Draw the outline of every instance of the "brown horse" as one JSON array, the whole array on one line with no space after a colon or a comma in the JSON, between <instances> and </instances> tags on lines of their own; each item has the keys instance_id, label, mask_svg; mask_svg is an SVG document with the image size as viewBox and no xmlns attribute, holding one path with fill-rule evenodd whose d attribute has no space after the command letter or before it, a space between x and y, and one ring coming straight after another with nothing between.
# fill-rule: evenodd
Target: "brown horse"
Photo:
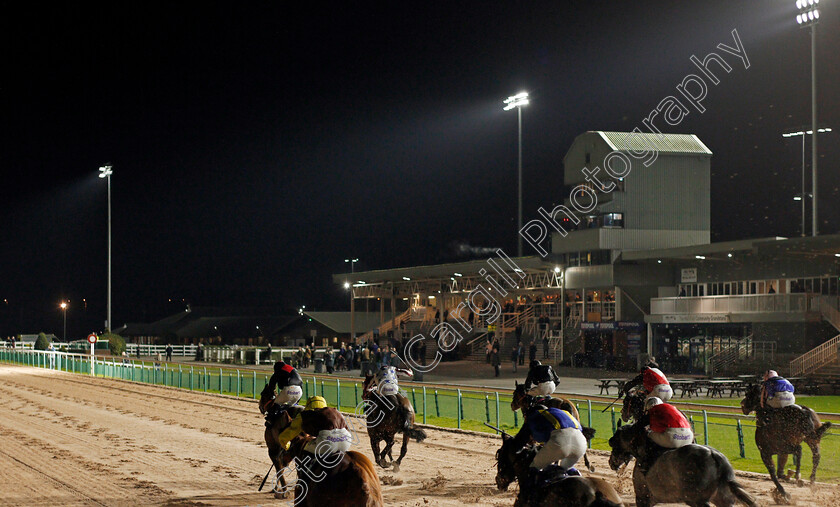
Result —
<instances>
[{"instance_id":1,"label":"brown horse","mask_svg":"<svg viewBox=\"0 0 840 507\"><path fill-rule=\"evenodd\" d=\"M557 477L533 492L526 487L529 471L529 466L537 452L533 443L521 447L514 438L502 432L503 445L496 453L497 467L497 474L495 479L498 489L505 491L514 480L519 481L520 487L514 507L533 506L553 506L562 505L568 507L615 507L624 505L615 489L605 480L593 477Z\"/></svg>"},{"instance_id":2,"label":"brown horse","mask_svg":"<svg viewBox=\"0 0 840 507\"><path fill-rule=\"evenodd\" d=\"M274 466L275 472L282 488L286 488L285 480L282 474L283 465L281 459L282 449L278 442L277 437L304 408L298 405L289 406L282 411L274 402L275 393L266 385L261 394L259 405L260 412L267 415L266 429L264 433L264 437L268 450L270 460Z\"/></svg>"},{"instance_id":3,"label":"brown horse","mask_svg":"<svg viewBox=\"0 0 840 507\"><path fill-rule=\"evenodd\" d=\"M427 436L423 429L414 428L415 416L414 410L408 399L401 395L382 395L370 389L374 377L367 374L363 386L363 396L368 435L370 439L372 451L378 465L384 468L392 466L395 473L399 471L401 462L407 451L408 441L412 438L421 443ZM403 440L398 459L394 461L392 453L396 433L403 433ZM382 441L386 443L381 452L379 448ZM386 455L391 462L386 462Z\"/></svg>"},{"instance_id":4,"label":"brown horse","mask_svg":"<svg viewBox=\"0 0 840 507\"><path fill-rule=\"evenodd\" d=\"M610 469L617 470L635 457L636 461L633 472L633 480L637 507L647 507L660 503L683 503L693 506L709 507L712 503L719 507L732 507L737 500L751 507L755 507L755 501L736 480L733 468L725 456L714 448L692 444L675 449L654 449L650 447L646 428L638 423L619 427L608 442L612 449L609 461Z\"/></svg>"},{"instance_id":5,"label":"brown horse","mask_svg":"<svg viewBox=\"0 0 840 507\"><path fill-rule=\"evenodd\" d=\"M380 507L384 506L379 479L372 462L364 455L355 451L349 451L341 455L339 460L334 466L325 466L317 462L313 455L303 450L306 444L315 438L304 434L295 438L291 443L288 451L282 454L282 465L287 467L294 459L299 478L294 486L295 496L294 504L310 507L322 507L326 505L338 507Z\"/></svg>"},{"instance_id":6,"label":"brown horse","mask_svg":"<svg viewBox=\"0 0 840 507\"><path fill-rule=\"evenodd\" d=\"M778 502L789 501L790 497L779 482L780 477L786 479L784 469L788 454L793 454L796 468L795 478L801 484L800 468L802 448L801 443L805 441L811 450L813 467L810 479L811 484L815 482L817 469L820 461L820 440L831 425L831 422L822 423L814 410L798 405L793 405L780 409L760 408L761 386L756 384L748 387L744 398L741 402L742 412L746 415L754 411L756 412L756 423L755 440L762 459L777 489L774 493L774 499ZM773 455L777 455L777 469L774 470Z\"/></svg>"},{"instance_id":7,"label":"brown horse","mask_svg":"<svg viewBox=\"0 0 840 507\"><path fill-rule=\"evenodd\" d=\"M550 408L555 408L569 412L580 423L580 417L578 409L571 401L561 397L535 397L527 394L524 384L520 384L515 380L515 388L511 402L511 411L521 410L523 414L535 403L539 403L545 405ZM595 433L594 429L586 427L581 429L589 444ZM595 467L591 465L586 452L583 457L585 466L593 473Z\"/></svg>"}]
</instances>

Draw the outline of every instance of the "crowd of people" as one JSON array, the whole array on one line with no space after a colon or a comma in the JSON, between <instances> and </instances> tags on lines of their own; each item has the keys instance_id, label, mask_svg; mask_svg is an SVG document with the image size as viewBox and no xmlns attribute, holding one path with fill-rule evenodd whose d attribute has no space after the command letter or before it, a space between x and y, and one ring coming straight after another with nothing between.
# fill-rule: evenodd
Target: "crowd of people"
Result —
<instances>
[{"instance_id":1,"label":"crowd of people","mask_svg":"<svg viewBox=\"0 0 840 507\"><path fill-rule=\"evenodd\" d=\"M381 345L378 341L373 340L360 344L349 344L341 343L339 347L327 346L323 353L318 352L316 358L316 348L311 345L301 346L291 355L291 365L296 368L309 368L316 359L322 359L327 373L332 373L339 371L360 370L364 365L371 371L377 371L383 366L403 366L407 363L405 344L402 340L389 339L387 343ZM409 351L416 364L426 365L426 346L424 342L420 342Z\"/></svg>"}]
</instances>

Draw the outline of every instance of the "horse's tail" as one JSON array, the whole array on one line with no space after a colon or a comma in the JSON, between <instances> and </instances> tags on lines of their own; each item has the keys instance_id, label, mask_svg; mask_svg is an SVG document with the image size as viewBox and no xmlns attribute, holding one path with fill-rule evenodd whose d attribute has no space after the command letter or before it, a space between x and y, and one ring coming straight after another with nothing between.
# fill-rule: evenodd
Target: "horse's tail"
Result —
<instances>
[{"instance_id":1,"label":"horse's tail","mask_svg":"<svg viewBox=\"0 0 840 507\"><path fill-rule=\"evenodd\" d=\"M411 427L407 432L410 438L414 438L417 442L421 442L427 438L427 434L422 429Z\"/></svg>"},{"instance_id":2,"label":"horse's tail","mask_svg":"<svg viewBox=\"0 0 840 507\"><path fill-rule=\"evenodd\" d=\"M756 507L755 499L746 491L736 479L734 469L729 461L723 454L711 448L713 457L719 469L719 488L725 488L729 490L735 498L742 502L749 507Z\"/></svg>"},{"instance_id":3,"label":"horse's tail","mask_svg":"<svg viewBox=\"0 0 840 507\"><path fill-rule=\"evenodd\" d=\"M756 507L755 499L735 480L731 480L728 482L728 486L733 495L740 501L749 507Z\"/></svg>"},{"instance_id":4,"label":"horse's tail","mask_svg":"<svg viewBox=\"0 0 840 507\"><path fill-rule=\"evenodd\" d=\"M820 440L827 430L832 426L832 422L828 421L826 422L821 424L815 431L816 439Z\"/></svg>"},{"instance_id":5,"label":"horse's tail","mask_svg":"<svg viewBox=\"0 0 840 507\"><path fill-rule=\"evenodd\" d=\"M353 467L357 472L362 481L362 488L367 494L367 501L365 507L380 507L384 506L379 479L377 475L372 462L364 455L355 451L347 451L347 455L353 463Z\"/></svg>"}]
</instances>

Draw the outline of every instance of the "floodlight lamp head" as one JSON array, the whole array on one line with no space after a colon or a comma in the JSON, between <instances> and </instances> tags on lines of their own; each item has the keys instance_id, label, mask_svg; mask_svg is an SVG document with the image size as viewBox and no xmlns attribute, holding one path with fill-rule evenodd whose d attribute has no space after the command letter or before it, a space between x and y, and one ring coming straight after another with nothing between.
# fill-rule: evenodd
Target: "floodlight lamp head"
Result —
<instances>
[{"instance_id":1,"label":"floodlight lamp head","mask_svg":"<svg viewBox=\"0 0 840 507\"><path fill-rule=\"evenodd\" d=\"M510 110L514 108L524 106L529 104L528 96L528 92L521 92L513 96L507 98L504 102L505 105L504 110Z\"/></svg>"},{"instance_id":2,"label":"floodlight lamp head","mask_svg":"<svg viewBox=\"0 0 840 507\"><path fill-rule=\"evenodd\" d=\"M105 178L109 176L113 173L111 165L104 165L106 166L101 166L99 169L99 177L101 178Z\"/></svg>"}]
</instances>

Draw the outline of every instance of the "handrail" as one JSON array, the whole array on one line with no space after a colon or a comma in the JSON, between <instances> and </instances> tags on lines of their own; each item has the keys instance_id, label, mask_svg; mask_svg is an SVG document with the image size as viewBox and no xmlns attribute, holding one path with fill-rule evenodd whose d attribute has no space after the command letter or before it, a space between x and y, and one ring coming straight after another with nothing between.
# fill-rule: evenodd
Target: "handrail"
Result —
<instances>
[{"instance_id":1,"label":"handrail","mask_svg":"<svg viewBox=\"0 0 840 507\"><path fill-rule=\"evenodd\" d=\"M819 309L824 319L834 326L840 332L840 312L835 305L831 304L829 297L819 297Z\"/></svg>"},{"instance_id":2,"label":"handrail","mask_svg":"<svg viewBox=\"0 0 840 507\"><path fill-rule=\"evenodd\" d=\"M790 363L790 376L796 376L812 372L817 368L834 361L838 358L838 346L840 346L840 335L838 335L800 356L794 359Z\"/></svg>"},{"instance_id":3,"label":"handrail","mask_svg":"<svg viewBox=\"0 0 840 507\"><path fill-rule=\"evenodd\" d=\"M411 307L404 312L393 319L390 319L382 323L378 326L370 330L357 338L360 342L371 341L374 337L374 330L377 330L377 333L380 337L404 322L407 321L411 314Z\"/></svg>"}]
</instances>

